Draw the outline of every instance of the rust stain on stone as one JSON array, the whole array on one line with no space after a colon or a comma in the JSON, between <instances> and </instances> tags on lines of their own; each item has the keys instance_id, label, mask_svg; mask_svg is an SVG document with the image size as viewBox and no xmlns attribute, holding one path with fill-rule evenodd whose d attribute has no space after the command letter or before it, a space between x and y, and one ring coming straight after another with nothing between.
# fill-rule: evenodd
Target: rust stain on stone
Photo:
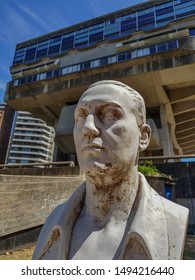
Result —
<instances>
[{"instance_id":1,"label":"rust stain on stone","mask_svg":"<svg viewBox=\"0 0 195 280\"><path fill-rule=\"evenodd\" d=\"M51 236L46 245L44 249L43 248L43 252L39 259L42 259L44 256L49 250L53 244L54 242L58 240L60 236L60 232L58 228L56 229L55 229L52 231Z\"/></svg>"}]
</instances>

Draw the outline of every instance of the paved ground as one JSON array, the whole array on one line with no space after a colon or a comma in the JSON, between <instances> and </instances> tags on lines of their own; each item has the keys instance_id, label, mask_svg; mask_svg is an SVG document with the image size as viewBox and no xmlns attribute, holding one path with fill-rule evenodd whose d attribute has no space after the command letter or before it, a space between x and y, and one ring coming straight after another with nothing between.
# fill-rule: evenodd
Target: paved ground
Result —
<instances>
[{"instance_id":1,"label":"paved ground","mask_svg":"<svg viewBox=\"0 0 195 280\"><path fill-rule=\"evenodd\" d=\"M34 248L35 247L31 247L29 248L28 248L13 252L7 252L6 254L0 255L0 260L27 260L31 259ZM188 235L186 241L184 252L184 256L183 259L186 260L195 260L195 235Z\"/></svg>"}]
</instances>

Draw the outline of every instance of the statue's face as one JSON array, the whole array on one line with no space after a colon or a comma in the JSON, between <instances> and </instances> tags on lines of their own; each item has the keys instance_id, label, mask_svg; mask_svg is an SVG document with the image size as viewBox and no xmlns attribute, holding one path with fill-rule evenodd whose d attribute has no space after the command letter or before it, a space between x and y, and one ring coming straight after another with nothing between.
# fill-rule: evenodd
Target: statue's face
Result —
<instances>
[{"instance_id":1,"label":"statue's face","mask_svg":"<svg viewBox=\"0 0 195 280\"><path fill-rule=\"evenodd\" d=\"M99 85L87 90L81 97L75 111L75 117L74 138L79 165L84 172L88 174L95 171L98 174L103 174L106 172L112 172L117 176L117 172L123 172L135 164L137 157L139 148L140 130L138 127L135 116L131 110L131 105L133 108L133 101L131 104L131 99L128 94L124 93L125 89L121 90L120 87L112 85Z\"/></svg>"}]
</instances>

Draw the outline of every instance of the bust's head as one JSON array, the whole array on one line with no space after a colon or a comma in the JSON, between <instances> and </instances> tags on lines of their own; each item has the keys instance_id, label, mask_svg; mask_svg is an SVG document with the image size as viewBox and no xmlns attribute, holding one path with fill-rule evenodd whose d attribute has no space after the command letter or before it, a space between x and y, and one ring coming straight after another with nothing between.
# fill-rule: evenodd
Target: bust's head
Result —
<instances>
[{"instance_id":1,"label":"bust's head","mask_svg":"<svg viewBox=\"0 0 195 280\"><path fill-rule=\"evenodd\" d=\"M150 128L146 123L145 103L140 94L131 88L124 84L116 81L108 81L104 80L91 85L82 95L77 105L75 112L75 118L74 137L77 155L79 164L86 176L100 176L104 177L108 174L116 178L121 176L129 170L137 166L137 162L140 151L146 149L149 143L150 137Z\"/></svg>"}]
</instances>

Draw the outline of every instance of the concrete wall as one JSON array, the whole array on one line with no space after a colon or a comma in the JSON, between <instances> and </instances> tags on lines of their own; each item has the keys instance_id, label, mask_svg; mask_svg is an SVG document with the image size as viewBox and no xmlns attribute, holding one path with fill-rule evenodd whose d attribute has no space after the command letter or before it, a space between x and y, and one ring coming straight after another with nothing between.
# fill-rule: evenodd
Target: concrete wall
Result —
<instances>
[{"instance_id":1,"label":"concrete wall","mask_svg":"<svg viewBox=\"0 0 195 280\"><path fill-rule=\"evenodd\" d=\"M80 168L77 166L78 167L73 167L65 166L61 167L57 166L59 167L45 168L35 168L37 167L31 168L11 168L11 167L3 169L0 169L0 174L13 175L23 175L42 176L66 176L64 177L71 176L79 176L80 172Z\"/></svg>"},{"instance_id":2,"label":"concrete wall","mask_svg":"<svg viewBox=\"0 0 195 280\"><path fill-rule=\"evenodd\" d=\"M73 191L81 184L82 180L80 176L74 177L67 177L69 178L62 177L54 178L46 177L39 179L39 177L33 177L31 181L28 176L22 179L19 176L19 179L11 177L13 179L9 180L7 177L7 182L5 182L5 177L0 184L0 194L1 192L0 201L0 237L2 237L13 233L42 225L45 221L46 218L55 206L67 200Z\"/></svg>"}]
</instances>

